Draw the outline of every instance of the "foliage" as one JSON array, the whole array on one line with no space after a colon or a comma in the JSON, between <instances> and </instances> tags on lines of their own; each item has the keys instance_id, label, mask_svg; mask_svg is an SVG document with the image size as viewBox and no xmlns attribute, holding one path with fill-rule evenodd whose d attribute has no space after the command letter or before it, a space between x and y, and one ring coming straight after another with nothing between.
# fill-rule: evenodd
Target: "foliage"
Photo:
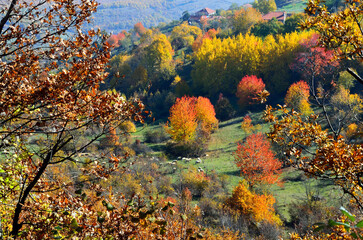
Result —
<instances>
[{"instance_id":1,"label":"foliage","mask_svg":"<svg viewBox=\"0 0 363 240\"><path fill-rule=\"evenodd\" d=\"M165 141L169 139L170 137L166 132L164 126L163 128L162 126L157 129L152 131L152 130L145 131L144 135L145 141L145 142L150 143L160 143Z\"/></svg>"},{"instance_id":2,"label":"foliage","mask_svg":"<svg viewBox=\"0 0 363 240\"><path fill-rule=\"evenodd\" d=\"M301 44L303 48L303 52L299 53L296 58L294 63L291 66L292 69L298 71L302 75L304 80L308 82L310 86L315 86L319 83L325 88L331 81L331 77L338 73L338 69L340 62L334 58L334 54L332 50L329 50L322 47L317 46L317 40L319 36L315 34L311 38L304 40Z\"/></svg>"},{"instance_id":3,"label":"foliage","mask_svg":"<svg viewBox=\"0 0 363 240\"><path fill-rule=\"evenodd\" d=\"M174 71L172 61L172 57L174 53L171 45L167 38L164 34L160 34L152 41L150 45L145 48L144 62L149 75L150 74L155 78L154 74L160 74L166 78L173 74Z\"/></svg>"},{"instance_id":4,"label":"foliage","mask_svg":"<svg viewBox=\"0 0 363 240\"><path fill-rule=\"evenodd\" d=\"M271 35L275 35L281 33L284 25L275 18L271 19L273 20L267 21L261 21L255 24L251 29L251 34L252 34L256 35L254 36L265 37L271 34Z\"/></svg>"},{"instance_id":5,"label":"foliage","mask_svg":"<svg viewBox=\"0 0 363 240\"><path fill-rule=\"evenodd\" d=\"M136 128L135 124L131 121L126 121L120 124L119 129L122 131L120 132L127 133L134 133L136 132Z\"/></svg>"},{"instance_id":6,"label":"foliage","mask_svg":"<svg viewBox=\"0 0 363 240\"><path fill-rule=\"evenodd\" d=\"M240 214L248 216L254 221L258 223L265 221L271 223L271 224L282 225L280 218L276 214L273 206L275 202L274 196L270 195L260 195L253 192L248 189L248 185L244 182L240 182L238 186L236 186L232 193L232 196L226 200L226 206L236 211Z\"/></svg>"},{"instance_id":7,"label":"foliage","mask_svg":"<svg viewBox=\"0 0 363 240\"><path fill-rule=\"evenodd\" d=\"M334 116L338 118L354 119L359 118L359 116L363 111L363 101L359 95L357 94L351 94L350 91L341 86L339 86L334 95L331 96L331 102L335 111L337 115L338 116Z\"/></svg>"},{"instance_id":8,"label":"foliage","mask_svg":"<svg viewBox=\"0 0 363 240\"><path fill-rule=\"evenodd\" d=\"M209 136L210 132L216 129L218 125L218 121L215 117L215 113L213 105L210 103L209 99L202 97L194 98L196 97L183 97L177 99L175 103L170 110L170 115L169 119L170 123L170 126L168 126L166 131L171 135L172 139L178 142L189 142L193 141L197 139L202 140Z\"/></svg>"},{"instance_id":9,"label":"foliage","mask_svg":"<svg viewBox=\"0 0 363 240\"><path fill-rule=\"evenodd\" d=\"M313 28L320 32L319 39L319 44L327 48L335 50L337 56L342 58L355 59L355 58L360 59L363 57L362 50L363 42L362 25L361 21L363 16L362 13L362 6L359 2L350 0L346 2L345 8L335 13L330 13L322 1L318 0L310 0L306 8L306 13L310 16L304 23L304 28Z\"/></svg>"},{"instance_id":10,"label":"foliage","mask_svg":"<svg viewBox=\"0 0 363 240\"><path fill-rule=\"evenodd\" d=\"M292 84L289 88L287 93L285 97L285 104L289 107L297 109L301 113L306 116L312 113L312 108L311 110L309 102L310 90L308 85L305 81L301 81Z\"/></svg>"},{"instance_id":11,"label":"foliage","mask_svg":"<svg viewBox=\"0 0 363 240\"><path fill-rule=\"evenodd\" d=\"M174 140L179 142L183 141L188 142L194 140L198 123L196 118L197 114L195 107L195 98L183 97L181 98L177 98L175 104L170 108L169 126L165 129L171 136Z\"/></svg>"},{"instance_id":12,"label":"foliage","mask_svg":"<svg viewBox=\"0 0 363 240\"><path fill-rule=\"evenodd\" d=\"M246 106L257 102L257 98L258 94L262 92L265 88L265 85L261 78L257 78L257 77L253 75L251 76L246 76L242 78L237 87L237 92L236 94L239 99L239 104L242 106Z\"/></svg>"},{"instance_id":13,"label":"foliage","mask_svg":"<svg viewBox=\"0 0 363 240\"><path fill-rule=\"evenodd\" d=\"M281 109L283 115L282 119L277 118L275 113L272 107L267 107L265 114L265 120L274 123L268 136L272 140L285 148L286 155L290 159L290 163L302 170L309 175L332 180L336 185L341 187L345 193L351 197L352 201L359 209L363 208L362 202L363 192L363 187L360 180L361 176L362 153L363 149L361 144L350 144L340 135L337 136L329 134L327 130L323 130L320 124L318 115L311 115L307 122L302 119L300 114L295 111L289 111L283 107Z\"/></svg>"},{"instance_id":14,"label":"foliage","mask_svg":"<svg viewBox=\"0 0 363 240\"><path fill-rule=\"evenodd\" d=\"M202 131L210 133L218 128L218 121L215 116L216 114L213 106L208 98L200 97L199 96L196 100L195 104L196 114L197 121L198 121L202 130Z\"/></svg>"},{"instance_id":15,"label":"foliage","mask_svg":"<svg viewBox=\"0 0 363 240\"><path fill-rule=\"evenodd\" d=\"M13 173L0 178L1 184L10 195L4 193L1 197L1 212L7 211L4 233L7 238L51 238L55 227L60 226L63 233L70 236L79 231L79 225L84 226L84 234L93 232L95 224L85 224L95 218L81 218L88 210L81 197L74 195L75 187L71 173L51 175L51 168L64 163L71 165L77 163L77 154L81 153L106 133L111 131L123 122L131 118L136 121L143 121L142 111L144 106L141 102L135 99L128 100L115 91L100 92L99 85L106 77L104 70L108 63L109 56L109 45L103 43L106 39L97 31L82 32L82 24L87 23L92 12L96 11L97 3L93 1L18 1L14 0L1 5L0 38L1 49L0 54L1 75L0 118L1 159L7 164L1 164L1 172ZM102 165L99 161L84 161L79 171L87 180L106 177L119 166L121 159L110 156L110 158L95 156L103 161ZM84 131L90 129L94 130L94 135L85 142L77 140ZM40 141L36 147L26 144L31 137ZM18 182L15 186L7 183Z\"/></svg>"},{"instance_id":16,"label":"foliage","mask_svg":"<svg viewBox=\"0 0 363 240\"><path fill-rule=\"evenodd\" d=\"M275 11L277 8L275 1L276 0L255 0L253 4L253 8L257 9L257 10L263 14L267 14L267 13Z\"/></svg>"},{"instance_id":17,"label":"foliage","mask_svg":"<svg viewBox=\"0 0 363 240\"><path fill-rule=\"evenodd\" d=\"M251 27L258 22L262 20L262 17L260 12L253 8L243 8L240 10L235 12L232 21L233 28L236 34L240 33L244 34L248 32Z\"/></svg>"},{"instance_id":18,"label":"foliage","mask_svg":"<svg viewBox=\"0 0 363 240\"><path fill-rule=\"evenodd\" d=\"M179 49L185 47L191 47L193 43L198 36L202 34L202 30L198 27L189 25L187 22L183 22L181 25L174 27L173 31L171 33L170 37L170 41L174 49Z\"/></svg>"},{"instance_id":19,"label":"foliage","mask_svg":"<svg viewBox=\"0 0 363 240\"><path fill-rule=\"evenodd\" d=\"M147 29L145 28L141 22L139 22L135 24L134 27L134 31L141 36L146 33Z\"/></svg>"},{"instance_id":20,"label":"foliage","mask_svg":"<svg viewBox=\"0 0 363 240\"><path fill-rule=\"evenodd\" d=\"M355 85L354 79L347 71L343 71L339 73L339 77L337 83L340 86L342 86L347 89L352 89ZM355 72L356 72L353 68L352 70Z\"/></svg>"},{"instance_id":21,"label":"foliage","mask_svg":"<svg viewBox=\"0 0 363 240\"><path fill-rule=\"evenodd\" d=\"M218 120L224 121L230 119L234 116L235 112L231 104L228 99L229 98L224 97L222 93L219 96L219 98L215 106L216 116Z\"/></svg>"},{"instance_id":22,"label":"foliage","mask_svg":"<svg viewBox=\"0 0 363 240\"><path fill-rule=\"evenodd\" d=\"M277 183L281 184L279 177L281 165L280 161L276 159L274 154L271 149L271 145L264 135L260 133L248 136L243 144L238 144L236 152L233 153L237 167L241 170L241 174L251 186L258 184L273 184Z\"/></svg>"},{"instance_id":23,"label":"foliage","mask_svg":"<svg viewBox=\"0 0 363 240\"><path fill-rule=\"evenodd\" d=\"M237 89L236 87L241 80L241 76L251 75L255 75L265 80L267 90L273 94L278 96L287 90L292 80L292 73L288 66L294 60L299 49L301 40L309 37L312 33L304 32L287 34L284 36L279 35L262 39L248 34L235 37L230 37L223 39L205 39L199 49L194 55L194 64L192 74L192 82L191 86L194 93L199 95L214 96L221 93L226 96L235 95Z\"/></svg>"},{"instance_id":24,"label":"foliage","mask_svg":"<svg viewBox=\"0 0 363 240\"><path fill-rule=\"evenodd\" d=\"M300 26L303 22L306 16L302 13L298 13L300 14L294 14L286 19L284 24L283 27L283 32L285 33L289 33L297 31L301 31L301 27Z\"/></svg>"}]
</instances>

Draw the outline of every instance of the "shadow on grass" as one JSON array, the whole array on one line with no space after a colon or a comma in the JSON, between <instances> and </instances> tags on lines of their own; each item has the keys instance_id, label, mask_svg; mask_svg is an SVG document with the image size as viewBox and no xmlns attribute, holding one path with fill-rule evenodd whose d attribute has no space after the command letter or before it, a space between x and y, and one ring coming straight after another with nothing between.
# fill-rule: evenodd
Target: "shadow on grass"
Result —
<instances>
[{"instance_id":1,"label":"shadow on grass","mask_svg":"<svg viewBox=\"0 0 363 240\"><path fill-rule=\"evenodd\" d=\"M240 170L235 170L233 171L228 171L223 174L229 175L236 176L242 176L240 174Z\"/></svg>"},{"instance_id":2,"label":"shadow on grass","mask_svg":"<svg viewBox=\"0 0 363 240\"><path fill-rule=\"evenodd\" d=\"M234 124L239 123L242 121L240 117L234 120L227 121L220 124L219 123L219 128L223 128Z\"/></svg>"}]
</instances>

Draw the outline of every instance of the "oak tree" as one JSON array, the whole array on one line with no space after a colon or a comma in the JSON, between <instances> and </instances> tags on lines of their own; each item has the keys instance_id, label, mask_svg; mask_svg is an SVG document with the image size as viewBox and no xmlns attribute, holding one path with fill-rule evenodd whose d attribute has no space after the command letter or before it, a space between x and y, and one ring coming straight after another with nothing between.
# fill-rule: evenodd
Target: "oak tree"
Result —
<instances>
[{"instance_id":1,"label":"oak tree","mask_svg":"<svg viewBox=\"0 0 363 240\"><path fill-rule=\"evenodd\" d=\"M61 176L51 174L51 167L64 163L69 163L81 167L77 161L78 154L83 152L103 135L116 127L121 123L132 118L136 121L142 121L141 111L144 105L136 99L127 100L115 91L100 92L99 85L106 77L104 71L109 59L108 45L103 43L106 39L96 31L82 32L82 24L90 20L91 13L96 11L97 3L92 0L73 1L53 0L37 0L31 1L13 0L1 4L0 37L0 137L1 162L0 171L3 175L0 179L1 188L1 212L6 212L4 228L4 234L15 238L20 237L47 238L52 230L55 223L65 227L62 230L70 234L79 231L79 225L70 214L80 217L86 209L81 207L81 198L73 196L76 185L73 181L62 181ZM91 175L93 179L105 177L118 166L120 158L105 158L103 164L97 161L85 161L82 175ZM85 130L93 132L92 137L85 142L79 142L78 138ZM31 139L39 142L34 148Z\"/></svg>"}]
</instances>

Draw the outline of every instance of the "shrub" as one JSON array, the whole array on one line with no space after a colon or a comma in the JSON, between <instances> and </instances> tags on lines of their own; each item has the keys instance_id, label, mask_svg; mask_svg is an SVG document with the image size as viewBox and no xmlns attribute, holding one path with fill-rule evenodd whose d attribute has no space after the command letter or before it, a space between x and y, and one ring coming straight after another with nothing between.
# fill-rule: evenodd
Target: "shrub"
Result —
<instances>
[{"instance_id":1,"label":"shrub","mask_svg":"<svg viewBox=\"0 0 363 240\"><path fill-rule=\"evenodd\" d=\"M215 107L216 116L219 120L224 121L233 118L235 114L235 112L228 98L223 97L223 96L222 92L219 96L219 98Z\"/></svg>"},{"instance_id":2,"label":"shrub","mask_svg":"<svg viewBox=\"0 0 363 240\"><path fill-rule=\"evenodd\" d=\"M149 130L144 133L145 142L150 143L160 143L165 141L169 139L170 139L170 137L166 132L164 127L161 127L155 130Z\"/></svg>"},{"instance_id":3,"label":"shrub","mask_svg":"<svg viewBox=\"0 0 363 240\"><path fill-rule=\"evenodd\" d=\"M182 156L189 157L198 157L203 155L207 151L207 147L208 147L207 143L201 141L191 142L175 142L169 141L166 145L166 147L165 152L169 155L173 156L174 157Z\"/></svg>"}]
</instances>

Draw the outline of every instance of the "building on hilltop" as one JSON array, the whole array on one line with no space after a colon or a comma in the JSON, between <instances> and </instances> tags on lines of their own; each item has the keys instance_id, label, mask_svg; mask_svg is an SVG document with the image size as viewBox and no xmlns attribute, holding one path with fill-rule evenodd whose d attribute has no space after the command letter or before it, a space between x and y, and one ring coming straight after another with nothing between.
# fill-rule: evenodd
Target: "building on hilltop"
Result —
<instances>
[{"instance_id":1,"label":"building on hilltop","mask_svg":"<svg viewBox=\"0 0 363 240\"><path fill-rule=\"evenodd\" d=\"M215 16L216 11L212 9L208 8L203 8L203 9L191 15L190 19L189 17L189 22L200 22L201 19L205 18L209 18L213 16L214 14Z\"/></svg>"},{"instance_id":2,"label":"building on hilltop","mask_svg":"<svg viewBox=\"0 0 363 240\"><path fill-rule=\"evenodd\" d=\"M272 18L276 18L279 21L283 23L285 23L286 18L291 16L292 15L291 13L287 13L284 11L278 11L274 12L271 12L267 14L262 16L262 19L268 21L274 19Z\"/></svg>"}]
</instances>

